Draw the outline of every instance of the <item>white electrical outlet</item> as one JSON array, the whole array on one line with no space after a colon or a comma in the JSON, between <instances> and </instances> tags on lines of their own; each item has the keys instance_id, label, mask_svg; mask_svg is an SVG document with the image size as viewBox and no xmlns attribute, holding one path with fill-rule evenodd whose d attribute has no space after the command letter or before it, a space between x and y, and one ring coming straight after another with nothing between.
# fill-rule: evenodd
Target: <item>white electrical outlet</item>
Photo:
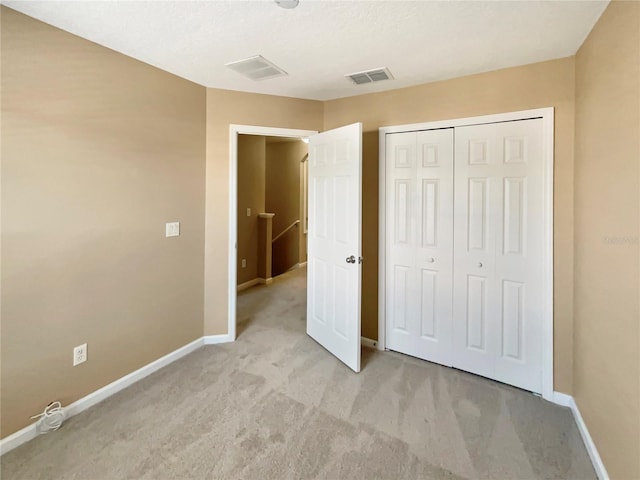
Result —
<instances>
[{"instance_id":1,"label":"white electrical outlet","mask_svg":"<svg viewBox=\"0 0 640 480\"><path fill-rule=\"evenodd\" d=\"M248 217L252 216L251 215L251 208L247 208L246 211Z\"/></svg>"},{"instance_id":2,"label":"white electrical outlet","mask_svg":"<svg viewBox=\"0 0 640 480\"><path fill-rule=\"evenodd\" d=\"M241 262L241 264L242 268L246 268L246 263L247 265L246 259L242 259Z\"/></svg>"},{"instance_id":3,"label":"white electrical outlet","mask_svg":"<svg viewBox=\"0 0 640 480\"><path fill-rule=\"evenodd\" d=\"M87 361L87 343L77 346L73 350L73 366L76 366Z\"/></svg>"},{"instance_id":4,"label":"white electrical outlet","mask_svg":"<svg viewBox=\"0 0 640 480\"><path fill-rule=\"evenodd\" d=\"M165 224L166 231L165 229L166 237L170 237L179 236L180 234L180 223L178 222L170 222Z\"/></svg>"}]
</instances>

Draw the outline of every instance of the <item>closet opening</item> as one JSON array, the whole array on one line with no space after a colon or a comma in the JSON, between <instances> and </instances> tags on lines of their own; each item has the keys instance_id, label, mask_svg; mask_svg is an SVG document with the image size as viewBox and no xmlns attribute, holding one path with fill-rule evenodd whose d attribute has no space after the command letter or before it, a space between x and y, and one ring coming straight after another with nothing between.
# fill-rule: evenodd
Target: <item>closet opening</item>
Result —
<instances>
[{"instance_id":1,"label":"closet opening","mask_svg":"<svg viewBox=\"0 0 640 480\"><path fill-rule=\"evenodd\" d=\"M553 108L438 122L380 128L380 162L379 339L381 347L473 373L537 393L550 400L553 394Z\"/></svg>"}]
</instances>

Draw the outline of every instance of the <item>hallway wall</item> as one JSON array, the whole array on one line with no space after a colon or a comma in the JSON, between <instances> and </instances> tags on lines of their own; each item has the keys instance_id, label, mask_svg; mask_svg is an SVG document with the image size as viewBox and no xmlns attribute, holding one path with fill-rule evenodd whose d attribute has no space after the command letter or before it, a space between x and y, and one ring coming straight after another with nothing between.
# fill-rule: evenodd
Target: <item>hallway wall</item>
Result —
<instances>
[{"instance_id":1,"label":"hallway wall","mask_svg":"<svg viewBox=\"0 0 640 480\"><path fill-rule=\"evenodd\" d=\"M303 231L301 196L301 163L308 152L308 146L300 140L294 141L279 141L274 138L267 140L266 169L266 198L265 203L268 212L275 213L273 221L273 233L274 237L281 233L296 220L301 220L300 224L292 229L273 244L273 276L279 275L298 263L306 261L306 236Z\"/></svg>"},{"instance_id":2,"label":"hallway wall","mask_svg":"<svg viewBox=\"0 0 640 480\"><path fill-rule=\"evenodd\" d=\"M238 231L237 278L237 285L253 280L258 277L258 213L265 213L266 144L264 136L238 135L238 196L237 227ZM251 215L247 217L247 208L251 208ZM242 267L242 259L246 259L246 267Z\"/></svg>"}]
</instances>

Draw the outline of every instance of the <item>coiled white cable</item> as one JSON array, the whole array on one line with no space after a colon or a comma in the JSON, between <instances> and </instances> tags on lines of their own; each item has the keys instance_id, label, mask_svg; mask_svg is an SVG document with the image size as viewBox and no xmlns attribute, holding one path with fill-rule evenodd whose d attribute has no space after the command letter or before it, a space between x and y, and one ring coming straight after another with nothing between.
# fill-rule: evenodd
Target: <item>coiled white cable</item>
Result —
<instances>
[{"instance_id":1,"label":"coiled white cable","mask_svg":"<svg viewBox=\"0 0 640 480\"><path fill-rule=\"evenodd\" d=\"M38 433L45 434L57 430L62 424L65 418L65 414L60 402L56 401L49 404L41 414L31 417L33 419L39 418L36 427Z\"/></svg>"}]
</instances>

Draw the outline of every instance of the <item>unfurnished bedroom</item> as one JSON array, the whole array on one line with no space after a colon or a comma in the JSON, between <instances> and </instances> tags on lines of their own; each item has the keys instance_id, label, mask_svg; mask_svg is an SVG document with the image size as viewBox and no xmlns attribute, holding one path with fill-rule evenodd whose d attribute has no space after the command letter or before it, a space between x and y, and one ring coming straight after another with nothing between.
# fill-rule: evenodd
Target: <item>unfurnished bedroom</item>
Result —
<instances>
[{"instance_id":1,"label":"unfurnished bedroom","mask_svg":"<svg viewBox=\"0 0 640 480\"><path fill-rule=\"evenodd\" d=\"M499 479L640 480L640 3L629 1L407 1L375 0L63 1L2 0L0 8L0 348L0 474L3 479Z\"/></svg>"}]
</instances>

